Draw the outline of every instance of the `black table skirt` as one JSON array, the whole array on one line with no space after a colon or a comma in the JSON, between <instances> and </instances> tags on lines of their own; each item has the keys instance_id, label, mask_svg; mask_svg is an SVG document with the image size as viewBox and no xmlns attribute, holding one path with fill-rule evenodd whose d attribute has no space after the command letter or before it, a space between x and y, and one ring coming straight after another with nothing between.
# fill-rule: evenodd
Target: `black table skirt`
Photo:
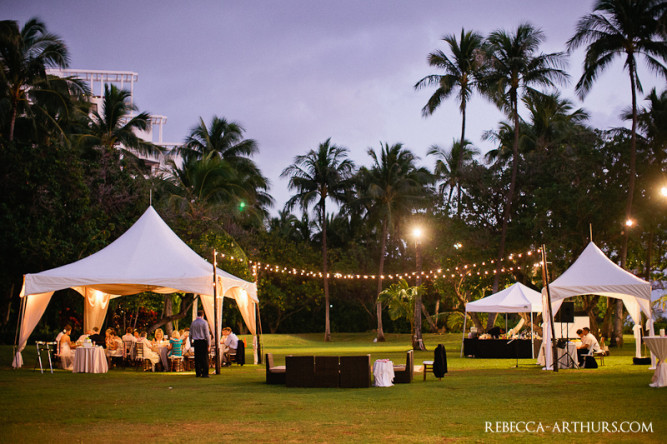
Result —
<instances>
[{"instance_id":1,"label":"black table skirt","mask_svg":"<svg viewBox=\"0 0 667 444\"><path fill-rule=\"evenodd\" d=\"M525 339L515 340L508 344L508 339L464 339L463 350L464 356L473 356L477 358L519 358L524 359L532 357L531 352L531 339ZM534 340L534 355L537 359L542 340Z\"/></svg>"}]
</instances>

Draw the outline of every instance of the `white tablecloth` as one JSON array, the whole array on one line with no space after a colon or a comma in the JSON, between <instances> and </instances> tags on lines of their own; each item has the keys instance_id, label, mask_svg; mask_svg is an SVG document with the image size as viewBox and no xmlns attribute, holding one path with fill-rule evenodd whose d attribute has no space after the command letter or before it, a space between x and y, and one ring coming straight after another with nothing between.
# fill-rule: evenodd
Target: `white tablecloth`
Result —
<instances>
[{"instance_id":1,"label":"white tablecloth","mask_svg":"<svg viewBox=\"0 0 667 444\"><path fill-rule=\"evenodd\" d=\"M99 347L79 347L75 349L75 353L73 365L73 373L106 373L108 370L108 366L106 356L103 348L98 346Z\"/></svg>"},{"instance_id":2,"label":"white tablecloth","mask_svg":"<svg viewBox=\"0 0 667 444\"><path fill-rule=\"evenodd\" d=\"M665 362L667 359L667 337L655 336L644 337L644 341L647 346L656 357L658 360L655 371L650 384L651 387L663 387L667 386L667 363Z\"/></svg>"},{"instance_id":3,"label":"white tablecloth","mask_svg":"<svg viewBox=\"0 0 667 444\"><path fill-rule=\"evenodd\" d=\"M375 380L375 387L388 387L393 386L394 373L393 366L393 362L385 359L375 360L373 367L373 372Z\"/></svg>"},{"instance_id":4,"label":"white tablecloth","mask_svg":"<svg viewBox=\"0 0 667 444\"><path fill-rule=\"evenodd\" d=\"M567 351L565 349L557 348L558 352L558 357L559 369L564 368L579 368L578 363L577 349L575 344L571 342L568 342L567 347ZM545 350L546 344L543 342L538 355L537 361L538 365L545 366ZM571 360L568 360L565 356L566 352L570 355Z\"/></svg>"}]
</instances>

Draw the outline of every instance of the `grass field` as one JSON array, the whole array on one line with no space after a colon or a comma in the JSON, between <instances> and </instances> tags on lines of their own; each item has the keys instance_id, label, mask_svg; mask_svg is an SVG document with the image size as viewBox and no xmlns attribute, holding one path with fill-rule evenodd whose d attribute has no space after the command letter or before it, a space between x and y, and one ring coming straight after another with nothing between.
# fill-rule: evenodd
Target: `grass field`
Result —
<instances>
[{"instance_id":1,"label":"grass field","mask_svg":"<svg viewBox=\"0 0 667 444\"><path fill-rule=\"evenodd\" d=\"M53 375L34 371L34 345L24 351L25 367L17 372L9 368L11 346L0 346L0 389L6 404L0 434L0 442L115 442L170 443L193 442L439 442L597 442L665 442L667 434L667 388L655 389L648 387L653 372L646 367L632 365L634 344L629 336L623 349L613 349L604 366L596 370L563 370L557 373L543 371L531 360L519 360L520 368L513 368L516 360L488 360L459 358L460 335L426 335L425 342L429 351L415 353L415 364L431 358L436 344L444 342L448 355L449 372L440 382L429 373L426 382L418 372L413 383L386 388L348 389L296 389L265 385L265 366L233 366L208 379L198 379L191 373L145 373L131 369L115 369L104 375L76 374L59 370ZM282 363L286 354L348 355L371 353L372 359L387 358L403 363L409 344L409 335L389 335L386 343L374 343L370 334L334 334L334 342L323 343L321 334L263 336L264 348L276 355L276 364ZM652 433L574 433L575 421L592 422L593 431L605 420L611 428L613 422L636 421L652 426ZM528 427L535 431L541 424L545 432L490 433L485 424L490 421L495 429L497 420L507 422L534 421ZM570 428L570 434L564 431L563 420Z\"/></svg>"}]
</instances>

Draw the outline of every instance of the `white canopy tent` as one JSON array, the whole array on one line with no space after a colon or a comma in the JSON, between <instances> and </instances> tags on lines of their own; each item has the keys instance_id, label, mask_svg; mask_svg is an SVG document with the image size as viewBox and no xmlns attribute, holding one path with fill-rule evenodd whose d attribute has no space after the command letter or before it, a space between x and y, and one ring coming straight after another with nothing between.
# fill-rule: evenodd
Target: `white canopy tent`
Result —
<instances>
[{"instance_id":1,"label":"white canopy tent","mask_svg":"<svg viewBox=\"0 0 667 444\"><path fill-rule=\"evenodd\" d=\"M649 318L649 332L653 335L653 325L651 313L651 288L649 283L635 276L612 262L594 243L590 242L578 258L560 277L549 284L553 313L557 313L564 299L580 295L599 295L622 300L635 324L634 331L636 342L636 356L641 357L641 311ZM545 344L551 344L551 332L550 317L548 313L547 292L545 287L542 291L543 303L545 308L543 328L543 338ZM546 368L552 369L552 348L548 346L545 349Z\"/></svg>"},{"instance_id":2,"label":"white canopy tent","mask_svg":"<svg viewBox=\"0 0 667 444\"><path fill-rule=\"evenodd\" d=\"M523 313L530 312L531 316L531 332L532 333L532 313L537 312L542 312L542 297L540 293L520 283L516 283L499 292L478 300L466 304L465 309L463 335L461 350L461 357L463 353L463 340L465 337L467 314L469 312L508 313ZM531 342L534 335L531 334Z\"/></svg>"},{"instance_id":3,"label":"white canopy tent","mask_svg":"<svg viewBox=\"0 0 667 444\"><path fill-rule=\"evenodd\" d=\"M21 293L22 303L17 351L12 365L16 368L23 366L21 351L25 348L28 338L41 318L54 292L71 287L84 297L84 330L102 326L110 299L148 291L165 294L177 292L193 293L199 296L210 324L213 324L213 266L203 259L178 237L151 207L122 235L108 246L94 254L76 262L39 273L25 275ZM256 306L258 302L256 284L236 277L217 268L217 282L218 308L224 296L235 299L245 322L251 334L256 335ZM222 310L218 309L218 325L221 326Z\"/></svg>"}]
</instances>

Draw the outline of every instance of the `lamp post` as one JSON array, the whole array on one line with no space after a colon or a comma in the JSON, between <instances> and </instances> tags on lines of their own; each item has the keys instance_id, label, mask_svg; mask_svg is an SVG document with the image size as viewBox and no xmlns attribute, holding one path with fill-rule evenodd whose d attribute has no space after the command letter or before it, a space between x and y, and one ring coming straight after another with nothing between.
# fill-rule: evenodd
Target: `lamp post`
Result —
<instances>
[{"instance_id":1,"label":"lamp post","mask_svg":"<svg viewBox=\"0 0 667 444\"><path fill-rule=\"evenodd\" d=\"M422 308L421 294L417 290L415 297L414 320L414 325L413 350L425 350L422 335L422 318L421 314ZM421 283L422 260L421 255L421 242L422 232L421 228L417 227L413 229L413 236L415 240L416 260L416 266L417 272L416 285L419 287Z\"/></svg>"}]
</instances>

